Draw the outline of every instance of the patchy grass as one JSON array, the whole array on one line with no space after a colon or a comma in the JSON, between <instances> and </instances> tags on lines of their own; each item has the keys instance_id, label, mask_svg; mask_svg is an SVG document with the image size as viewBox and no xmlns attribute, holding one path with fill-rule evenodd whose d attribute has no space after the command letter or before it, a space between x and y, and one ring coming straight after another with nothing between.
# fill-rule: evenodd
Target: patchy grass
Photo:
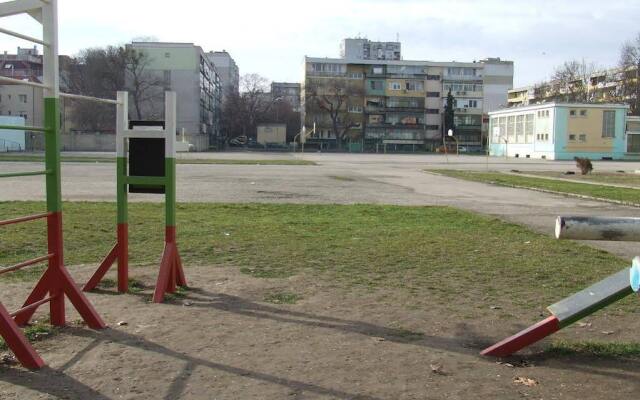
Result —
<instances>
[{"instance_id":1,"label":"patchy grass","mask_svg":"<svg viewBox=\"0 0 640 400\"><path fill-rule=\"evenodd\" d=\"M31 342L40 340L51 337L57 333L59 329L53 326L48 323L40 322L34 322L23 330L25 337ZM0 351L8 350L8 347L4 340L0 336Z\"/></svg>"},{"instance_id":2,"label":"patchy grass","mask_svg":"<svg viewBox=\"0 0 640 400\"><path fill-rule=\"evenodd\" d=\"M294 304L302 298L297 294L289 292L277 292L275 293L270 293L264 297L264 301L275 304Z\"/></svg>"},{"instance_id":3,"label":"patchy grass","mask_svg":"<svg viewBox=\"0 0 640 400\"><path fill-rule=\"evenodd\" d=\"M580 183L539 178L526 177L496 172L483 172L448 170L429 170L432 172L456 178L505 186L514 186L553 191L563 193L569 195L579 195L592 197L605 200L612 200L640 205L640 191L636 189L615 187L609 186Z\"/></svg>"},{"instance_id":4,"label":"patchy grass","mask_svg":"<svg viewBox=\"0 0 640 400\"><path fill-rule=\"evenodd\" d=\"M386 288L404 291L423 299L443 304L474 299L467 307L488 309L490 305L511 303L524 309L540 309L626 266L628 262L603 251L569 241L558 241L515 224L447 207L409 207L377 205L215 204L190 203L177 205L178 243L187 273L190 265L207 265L239 268L243 273L262 278L282 278L301 273L310 274L327 281L371 289ZM115 238L115 203L64 202L65 261L67 265L97 264L110 249ZM129 206L130 228L130 261L132 266L155 264L162 252L164 229L164 208L162 204L132 202ZM0 237L0 265L9 265L46 253L45 221L34 221L29 223L5 226ZM41 202L0 202L0 216L9 218L42 211L46 206ZM39 274L27 270L0 276L0 281L11 279L35 280Z\"/></svg>"},{"instance_id":5,"label":"patchy grass","mask_svg":"<svg viewBox=\"0 0 640 400\"><path fill-rule=\"evenodd\" d=\"M251 160L237 159L183 159L177 158L177 164L221 164L244 165L317 165L317 163L308 160L292 159L266 159L262 160L258 159ZM111 156L105 156L101 157L93 156L74 156L64 155L60 158L62 162L75 162L98 163L115 163L115 158ZM44 161L44 157L39 155L2 154L0 154L0 162L35 162Z\"/></svg>"},{"instance_id":6,"label":"patchy grass","mask_svg":"<svg viewBox=\"0 0 640 400\"><path fill-rule=\"evenodd\" d=\"M640 358L640 343L606 342L578 341L577 342L561 341L555 341L546 349L546 353L561 355L585 355L610 358Z\"/></svg>"},{"instance_id":7,"label":"patchy grass","mask_svg":"<svg viewBox=\"0 0 640 400\"><path fill-rule=\"evenodd\" d=\"M581 175L579 172L574 175L566 175L562 172L554 171L521 171L524 173L532 175L562 179L576 180L599 183L612 184L616 184L640 187L640 174L636 174L631 171L629 173L615 172L592 172L586 175Z\"/></svg>"},{"instance_id":8,"label":"patchy grass","mask_svg":"<svg viewBox=\"0 0 640 400\"><path fill-rule=\"evenodd\" d=\"M329 176L329 178L340 181L356 181L356 179L352 177L344 176Z\"/></svg>"}]
</instances>

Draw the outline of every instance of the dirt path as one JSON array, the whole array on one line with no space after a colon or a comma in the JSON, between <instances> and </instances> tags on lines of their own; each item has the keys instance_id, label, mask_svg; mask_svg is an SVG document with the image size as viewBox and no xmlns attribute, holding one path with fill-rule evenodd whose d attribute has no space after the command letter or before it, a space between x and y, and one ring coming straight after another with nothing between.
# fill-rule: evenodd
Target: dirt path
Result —
<instances>
[{"instance_id":1,"label":"dirt path","mask_svg":"<svg viewBox=\"0 0 640 400\"><path fill-rule=\"evenodd\" d=\"M14 366L0 365L0 399L375 399L577 399L629 398L639 390L640 366L638 361L559 356L546 359L536 355L510 360L513 367L477 356L478 351L499 336L523 326L512 322L517 311L506 305L487 320L465 315L465 303L473 300L461 296L458 302L445 306L398 291L374 292L337 286L301 275L286 279L255 279L229 268L189 267L186 274L194 286L185 298L162 305L147 303L150 288L137 295L91 294L91 299L112 328L97 333L77 325L64 329L55 338L36 343L50 367L35 374ZM632 340L640 324L634 316L613 318L603 314L591 320L591 328L570 328L558 335L576 338L601 338L600 330L607 329L615 332L607 339ZM297 304L276 305L263 302L266 294L288 290L303 296ZM3 285L3 298L22 299L29 284ZM138 268L133 275L149 285L153 284L154 268ZM539 384L529 387L513 382L517 376L535 379ZM80 280L87 277L92 267L73 268ZM534 320L538 315L525 315L522 320Z\"/></svg>"}]
</instances>

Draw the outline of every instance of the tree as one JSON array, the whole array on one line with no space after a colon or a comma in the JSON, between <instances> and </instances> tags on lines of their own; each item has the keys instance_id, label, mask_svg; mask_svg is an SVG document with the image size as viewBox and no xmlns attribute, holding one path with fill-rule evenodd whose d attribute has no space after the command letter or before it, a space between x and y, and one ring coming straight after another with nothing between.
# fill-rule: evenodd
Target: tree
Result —
<instances>
[{"instance_id":1,"label":"tree","mask_svg":"<svg viewBox=\"0 0 640 400\"><path fill-rule=\"evenodd\" d=\"M588 64L583 61L571 60L556 68L549 85L549 91L548 95L555 100L560 100L566 102L571 102L590 103L596 100L589 89L591 75L596 71L596 66L592 63Z\"/></svg>"},{"instance_id":2,"label":"tree","mask_svg":"<svg viewBox=\"0 0 640 400\"><path fill-rule=\"evenodd\" d=\"M127 46L122 53L124 62L127 87L130 92L135 113L137 119L149 119L156 118L161 115L162 111L163 87L171 84L149 70L149 66L152 61L145 52Z\"/></svg>"},{"instance_id":3,"label":"tree","mask_svg":"<svg viewBox=\"0 0 640 400\"><path fill-rule=\"evenodd\" d=\"M632 115L640 115L640 32L633 41L628 41L622 46L619 64L621 72L621 94L623 98L630 106Z\"/></svg>"},{"instance_id":4,"label":"tree","mask_svg":"<svg viewBox=\"0 0 640 400\"><path fill-rule=\"evenodd\" d=\"M240 93L233 91L228 92L222 107L221 123L225 141L227 143L234 138L240 136L248 136L255 137L257 124L261 122L269 120L268 115L273 106L273 100L269 91L269 80L258 74L246 74L241 77L240 82Z\"/></svg>"},{"instance_id":5,"label":"tree","mask_svg":"<svg viewBox=\"0 0 640 400\"><path fill-rule=\"evenodd\" d=\"M343 141L351 129L360 126L361 123L354 117L354 113L349 113L349 106L358 106L362 107L363 103L362 98L364 95L364 91L362 87L350 84L344 79L325 79L308 83L306 90L308 91L311 104L311 110L315 113L325 113L331 121L332 131L336 138L336 142L338 149L342 148Z\"/></svg>"},{"instance_id":6,"label":"tree","mask_svg":"<svg viewBox=\"0 0 640 400\"><path fill-rule=\"evenodd\" d=\"M448 134L449 129L455 132L455 124L454 120L455 112L455 99L450 90L449 89L447 96L445 108L444 112L443 137L444 139Z\"/></svg>"},{"instance_id":7,"label":"tree","mask_svg":"<svg viewBox=\"0 0 640 400\"><path fill-rule=\"evenodd\" d=\"M119 46L108 46L104 48L91 48L82 50L78 55L64 60L64 65L61 64L61 86L72 93L101 98L115 98L116 91L127 90L131 93L136 119L157 117L162 108L157 104L162 104L162 89L164 82L148 70L150 60L146 54L129 47ZM71 119L79 129L91 131L113 131L115 126L116 111L114 105L78 100L71 100Z\"/></svg>"},{"instance_id":8,"label":"tree","mask_svg":"<svg viewBox=\"0 0 640 400\"><path fill-rule=\"evenodd\" d=\"M123 90L125 86L123 49L119 47L109 46L104 48L91 48L82 50L77 56L65 59L64 65L61 65L61 86L72 93L101 98L115 98L115 91ZM115 107L106 104L84 101L71 100L71 119L79 129L94 131L113 131L115 127Z\"/></svg>"}]
</instances>

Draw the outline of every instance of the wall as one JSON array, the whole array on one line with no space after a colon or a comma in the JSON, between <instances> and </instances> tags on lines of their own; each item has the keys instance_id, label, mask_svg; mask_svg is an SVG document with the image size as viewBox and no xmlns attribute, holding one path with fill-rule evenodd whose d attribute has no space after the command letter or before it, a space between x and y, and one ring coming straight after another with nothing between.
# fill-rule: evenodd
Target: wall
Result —
<instances>
[{"instance_id":1,"label":"wall","mask_svg":"<svg viewBox=\"0 0 640 400\"><path fill-rule=\"evenodd\" d=\"M258 125L257 130L257 142L261 144L272 144L270 143L286 144L286 124L271 124L269 125Z\"/></svg>"},{"instance_id":2,"label":"wall","mask_svg":"<svg viewBox=\"0 0 640 400\"><path fill-rule=\"evenodd\" d=\"M562 160L571 160L577 157L587 157L593 159L611 158L616 159L623 159L626 151L626 140L625 136L626 120L626 108L615 109L616 114L615 121L615 138L602 138L602 112L606 108L587 108L588 117L569 117L570 110L575 108L579 111L581 107L572 107L562 106L556 108L555 125L555 159ZM587 142L583 144L569 143L569 134L574 134L574 130L576 135L580 133L587 133ZM612 110L610 107L605 110Z\"/></svg>"},{"instance_id":3,"label":"wall","mask_svg":"<svg viewBox=\"0 0 640 400\"><path fill-rule=\"evenodd\" d=\"M25 136L25 131L9 130L0 130L0 152L9 151L24 151L26 147ZM0 116L0 124L6 125L25 126L25 118L17 116Z\"/></svg>"},{"instance_id":4,"label":"wall","mask_svg":"<svg viewBox=\"0 0 640 400\"><path fill-rule=\"evenodd\" d=\"M64 133L61 135L62 139L62 151L100 151L115 152L116 148L116 134L88 133L80 133L72 132L70 133Z\"/></svg>"}]
</instances>

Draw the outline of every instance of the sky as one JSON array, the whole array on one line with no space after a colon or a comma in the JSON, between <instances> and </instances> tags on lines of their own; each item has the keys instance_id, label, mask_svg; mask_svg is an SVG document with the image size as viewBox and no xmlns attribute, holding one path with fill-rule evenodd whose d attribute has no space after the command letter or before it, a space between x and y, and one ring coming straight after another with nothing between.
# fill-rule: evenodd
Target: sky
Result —
<instances>
[{"instance_id":1,"label":"sky","mask_svg":"<svg viewBox=\"0 0 640 400\"><path fill-rule=\"evenodd\" d=\"M257 73L275 81L300 81L302 76L302 60L305 55L315 57L338 57L341 38L361 36L373 40L402 42L403 60L456 61L470 61L493 57L514 61L514 83L515 87L533 84L549 78L555 67L575 58L602 67L616 66L623 43L636 37L640 32L640 0L527 0L324 0L318 1L296 0L266 1L244 0L225 1L207 0L59 0L59 45L61 54L73 55L84 48L126 43L137 37L154 37L161 41L194 43L206 50L227 50L236 61L242 74ZM35 36L41 33L39 25L25 15L2 19L1 27ZM0 35L0 50L14 53L17 46L28 47L28 42Z\"/></svg>"}]
</instances>

